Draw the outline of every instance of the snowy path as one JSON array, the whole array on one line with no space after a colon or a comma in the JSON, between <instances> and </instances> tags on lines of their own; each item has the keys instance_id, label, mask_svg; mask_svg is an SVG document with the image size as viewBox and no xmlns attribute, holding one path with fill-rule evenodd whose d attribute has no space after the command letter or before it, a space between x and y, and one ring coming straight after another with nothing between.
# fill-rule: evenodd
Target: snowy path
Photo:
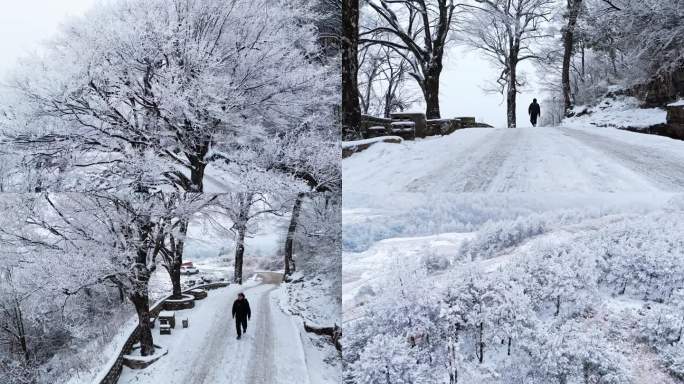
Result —
<instances>
[{"instance_id":1,"label":"snowy path","mask_svg":"<svg viewBox=\"0 0 684 384\"><path fill-rule=\"evenodd\" d=\"M465 129L445 137L437 137L400 144L378 144L343 161L344 185L345 192L375 193L379 192L619 192L684 191L684 142L661 137L607 128L580 129L576 128L519 128L515 129Z\"/></svg>"},{"instance_id":2,"label":"snowy path","mask_svg":"<svg viewBox=\"0 0 684 384\"><path fill-rule=\"evenodd\" d=\"M163 345L169 349L169 354L145 370L136 371L124 368L119 384L145 383L190 384L231 384L235 383L256 384L290 383L294 380L303 384L308 384L306 360L296 324L292 318L281 311L274 295L280 279L279 274L261 273L262 282L251 281L241 286L232 286L210 292L208 298L198 302L193 310L176 312L178 325L171 336L159 335L158 328L154 330L155 343ZM246 333L241 340L237 340L234 322L231 316L232 303L239 291L244 291L252 309L252 317ZM187 316L191 326L187 329L180 328L180 319Z\"/></svg>"}]
</instances>

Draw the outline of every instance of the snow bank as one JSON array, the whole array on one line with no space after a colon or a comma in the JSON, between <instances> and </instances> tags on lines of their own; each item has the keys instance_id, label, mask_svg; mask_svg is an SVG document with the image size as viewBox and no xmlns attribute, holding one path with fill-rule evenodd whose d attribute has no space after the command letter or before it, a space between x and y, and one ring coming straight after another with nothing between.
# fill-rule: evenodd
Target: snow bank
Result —
<instances>
[{"instance_id":1,"label":"snow bank","mask_svg":"<svg viewBox=\"0 0 684 384\"><path fill-rule=\"evenodd\" d=\"M590 126L639 129L666 123L666 111L662 109L658 108L643 109L639 107L639 102L636 98L630 97L621 97L616 99L605 99L597 105L592 107L584 106L579 106L574 108L575 117L563 119L562 125L568 127L578 128Z\"/></svg>"},{"instance_id":2,"label":"snow bank","mask_svg":"<svg viewBox=\"0 0 684 384\"><path fill-rule=\"evenodd\" d=\"M681 99L677 101L672 103L668 104L669 107L677 107L684 106L684 99Z\"/></svg>"},{"instance_id":3,"label":"snow bank","mask_svg":"<svg viewBox=\"0 0 684 384\"><path fill-rule=\"evenodd\" d=\"M393 141L401 142L404 140L398 136L381 136L378 137L360 140L342 142L342 148L344 149L353 148L362 145L372 144L380 142L395 142Z\"/></svg>"}]
</instances>

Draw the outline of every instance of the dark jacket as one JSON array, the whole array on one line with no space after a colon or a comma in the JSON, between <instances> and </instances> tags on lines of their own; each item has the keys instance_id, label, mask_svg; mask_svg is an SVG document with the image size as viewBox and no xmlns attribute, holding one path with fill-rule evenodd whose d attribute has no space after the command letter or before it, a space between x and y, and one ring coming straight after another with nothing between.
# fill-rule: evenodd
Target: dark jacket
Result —
<instances>
[{"instance_id":1,"label":"dark jacket","mask_svg":"<svg viewBox=\"0 0 684 384\"><path fill-rule=\"evenodd\" d=\"M232 315L235 319L236 316L238 319L245 318L251 318L251 311L248 300L246 298L241 300L237 299L234 301L232 309Z\"/></svg>"},{"instance_id":2,"label":"dark jacket","mask_svg":"<svg viewBox=\"0 0 684 384\"><path fill-rule=\"evenodd\" d=\"M538 103L532 102L529 107L528 110L528 114L533 117L539 116L540 114L540 106Z\"/></svg>"}]
</instances>

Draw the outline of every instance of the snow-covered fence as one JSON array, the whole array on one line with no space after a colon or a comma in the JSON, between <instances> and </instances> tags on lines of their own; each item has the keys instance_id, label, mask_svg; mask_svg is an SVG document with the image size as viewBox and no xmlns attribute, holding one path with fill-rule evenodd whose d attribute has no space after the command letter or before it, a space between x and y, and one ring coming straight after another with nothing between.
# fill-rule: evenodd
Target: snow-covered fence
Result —
<instances>
[{"instance_id":1,"label":"snow-covered fence","mask_svg":"<svg viewBox=\"0 0 684 384\"><path fill-rule=\"evenodd\" d=\"M124 356L132 351L133 347L139 340L138 327L136 326L131 331L126 341L120 348L116 357L111 359L106 369L103 369L102 373L96 378L95 383L104 384L115 384L117 383L123 368ZM190 294L190 291L199 289L208 290L216 289L229 286L229 282L215 282L196 286L183 291L184 294ZM155 303L150 309L150 317L157 317L159 313L163 308L164 302L169 299L172 295L169 295Z\"/></svg>"}]
</instances>

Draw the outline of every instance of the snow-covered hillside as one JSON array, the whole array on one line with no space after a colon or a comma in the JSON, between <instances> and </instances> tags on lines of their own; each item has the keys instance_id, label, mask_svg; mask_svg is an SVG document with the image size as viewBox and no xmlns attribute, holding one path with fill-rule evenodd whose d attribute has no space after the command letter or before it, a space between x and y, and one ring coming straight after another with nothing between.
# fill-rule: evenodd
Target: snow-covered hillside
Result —
<instances>
[{"instance_id":1,"label":"snow-covered hillside","mask_svg":"<svg viewBox=\"0 0 684 384\"><path fill-rule=\"evenodd\" d=\"M627 129L643 129L660 124L666 123L666 110L659 108L640 108L640 101L632 97L604 98L597 106L576 106L573 111L576 116L564 119L562 125L568 127L605 127Z\"/></svg>"},{"instance_id":2,"label":"snow-covered hillside","mask_svg":"<svg viewBox=\"0 0 684 384\"><path fill-rule=\"evenodd\" d=\"M344 282L345 356L350 367L345 376L352 382L369 383L382 378L423 383L446 382L457 374L459 383L550 383L562 377L565 383L650 383L675 384L684 378L684 343L681 339L684 265L684 238L677 226L684 218L682 194L553 194L535 193L511 195L489 194L436 194L358 195L348 200L344 210L345 224ZM352 234L370 233L356 241ZM397 222L411 223L402 227Z\"/></svg>"}]
</instances>

